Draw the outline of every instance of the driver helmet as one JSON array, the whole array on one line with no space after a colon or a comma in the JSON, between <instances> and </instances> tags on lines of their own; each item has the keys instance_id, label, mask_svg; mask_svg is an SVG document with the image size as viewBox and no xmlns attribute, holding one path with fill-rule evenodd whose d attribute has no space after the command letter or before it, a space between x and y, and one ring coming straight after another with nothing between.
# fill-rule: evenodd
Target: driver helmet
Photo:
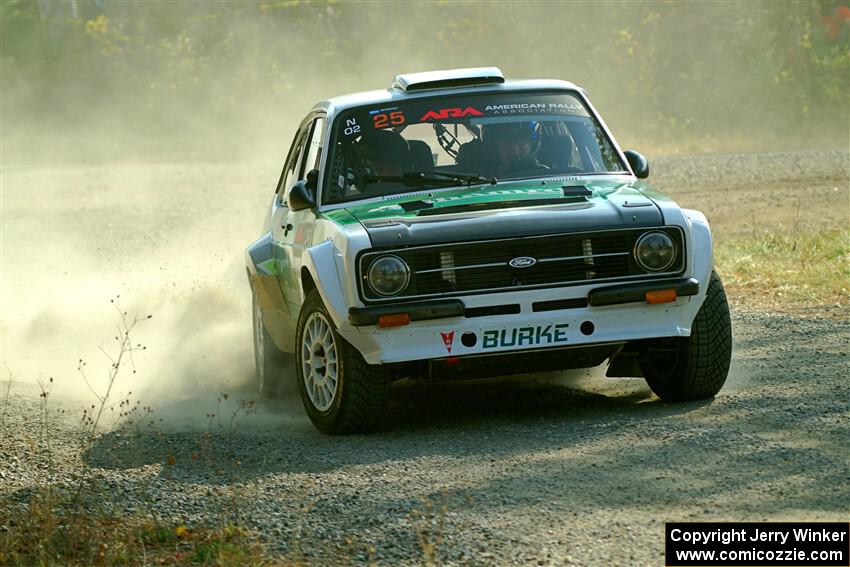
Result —
<instances>
[{"instance_id":1,"label":"driver helmet","mask_svg":"<svg viewBox=\"0 0 850 567\"><path fill-rule=\"evenodd\" d=\"M410 153L407 141L400 134L387 130L375 130L362 136L357 142L357 148L369 168L377 175L401 175L408 167L410 160Z\"/></svg>"},{"instance_id":2,"label":"driver helmet","mask_svg":"<svg viewBox=\"0 0 850 567\"><path fill-rule=\"evenodd\" d=\"M482 130L483 141L488 144L494 144L499 161L504 165L521 163L526 160L533 159L540 146L541 125L536 121L520 121L516 122L485 124Z\"/></svg>"},{"instance_id":3,"label":"driver helmet","mask_svg":"<svg viewBox=\"0 0 850 567\"><path fill-rule=\"evenodd\" d=\"M522 121L520 122L498 123L484 125L482 134L484 141L500 141L529 142L533 147L539 142L541 127L539 121Z\"/></svg>"}]
</instances>

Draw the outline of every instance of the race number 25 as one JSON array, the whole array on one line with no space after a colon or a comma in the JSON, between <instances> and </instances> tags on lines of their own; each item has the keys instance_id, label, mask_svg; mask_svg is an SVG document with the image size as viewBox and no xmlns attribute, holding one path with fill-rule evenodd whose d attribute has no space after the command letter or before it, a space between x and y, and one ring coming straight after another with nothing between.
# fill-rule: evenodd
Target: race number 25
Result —
<instances>
[{"instance_id":1,"label":"race number 25","mask_svg":"<svg viewBox=\"0 0 850 567\"><path fill-rule=\"evenodd\" d=\"M384 113L373 116L374 126L376 128L385 128L389 125L397 126L405 123L405 118L403 112L399 111L395 111L388 113Z\"/></svg>"}]
</instances>

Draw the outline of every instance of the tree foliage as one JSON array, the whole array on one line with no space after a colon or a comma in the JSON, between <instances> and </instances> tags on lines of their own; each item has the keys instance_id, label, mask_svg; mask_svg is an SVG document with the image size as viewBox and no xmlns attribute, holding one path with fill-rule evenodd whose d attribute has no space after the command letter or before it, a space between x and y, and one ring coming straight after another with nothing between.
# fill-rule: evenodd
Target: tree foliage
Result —
<instances>
[{"instance_id":1,"label":"tree foliage","mask_svg":"<svg viewBox=\"0 0 850 567\"><path fill-rule=\"evenodd\" d=\"M850 27L843 17L850 9L845 1L586 3L498 4L488 3L376 4L281 1L148 3L101 0L3 0L0 24L4 153L10 154L9 139L20 152L32 152L49 138L64 145L81 136L96 140L120 137L124 154L210 157L256 148L271 140L283 147L288 141L293 123L314 101L344 92L387 87L397 72L497 64L511 77L550 77L567 79L584 86L619 137L645 147L683 151L745 147L765 149L783 139L785 147L804 144L846 145L850 95Z\"/></svg>"}]
</instances>

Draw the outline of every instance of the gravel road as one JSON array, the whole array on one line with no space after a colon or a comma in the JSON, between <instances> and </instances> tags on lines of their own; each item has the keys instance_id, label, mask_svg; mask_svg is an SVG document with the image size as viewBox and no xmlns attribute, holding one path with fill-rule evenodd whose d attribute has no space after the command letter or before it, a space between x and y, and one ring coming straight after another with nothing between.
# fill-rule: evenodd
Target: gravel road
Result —
<instances>
[{"instance_id":1,"label":"gravel road","mask_svg":"<svg viewBox=\"0 0 850 567\"><path fill-rule=\"evenodd\" d=\"M239 403L252 399L248 299L238 251L252 239L274 180L271 169L214 164L4 170L3 359L15 376L8 401L0 383L0 484L3 496L22 501L39 483L71 483L75 464L85 463L96 480L89 504L115 514L150 514L191 525L233 520L257 532L273 551L320 565L340 563L421 564L432 545L435 563L463 565L663 565L663 522L681 520L847 520L850 509L850 317L794 317L739 309L733 311L734 357L728 383L714 401L674 405L659 402L641 380L608 380L597 370L443 384L397 383L384 429L370 436L328 437L315 432L297 401L260 402L246 414ZM813 179L832 199L823 210L847 204L847 152L664 159L653 162L657 184L713 215L722 201L681 188L692 172L706 184L768 185L788 193ZM135 357L136 375L122 375L116 401L126 397L154 407L144 422L114 419L90 449L79 454L79 420L87 391L73 371L81 355L98 368L97 346L108 350L114 324L107 300L120 292L129 310L155 315L137 332L151 353ZM44 419L35 378L56 376ZM739 173L720 181L707 173L707 163L732 164ZM732 230L737 220L718 214L713 221ZM786 163L806 164L807 176ZM92 371L93 388L104 385Z\"/></svg>"}]
</instances>

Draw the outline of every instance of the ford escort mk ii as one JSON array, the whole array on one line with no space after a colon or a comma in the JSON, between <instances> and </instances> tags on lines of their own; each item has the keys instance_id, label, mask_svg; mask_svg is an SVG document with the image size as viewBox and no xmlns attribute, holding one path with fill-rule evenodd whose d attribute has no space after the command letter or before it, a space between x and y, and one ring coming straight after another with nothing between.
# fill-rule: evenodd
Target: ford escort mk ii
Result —
<instances>
[{"instance_id":1,"label":"ford escort mk ii","mask_svg":"<svg viewBox=\"0 0 850 567\"><path fill-rule=\"evenodd\" d=\"M643 377L660 399L673 402L712 397L726 381L731 355L730 315L721 281L713 269L711 232L704 214L683 208L645 184L649 162L636 151L622 151L580 87L558 80L507 81L496 67L399 75L389 89L342 96L318 103L304 118L294 138L264 221L262 236L247 248L246 264L253 297L254 345L258 385L265 395L278 395L287 381L295 381L309 417L320 430L331 433L366 431L376 426L386 405L388 383L405 376L437 380L607 365L607 376Z\"/></svg>"}]
</instances>

